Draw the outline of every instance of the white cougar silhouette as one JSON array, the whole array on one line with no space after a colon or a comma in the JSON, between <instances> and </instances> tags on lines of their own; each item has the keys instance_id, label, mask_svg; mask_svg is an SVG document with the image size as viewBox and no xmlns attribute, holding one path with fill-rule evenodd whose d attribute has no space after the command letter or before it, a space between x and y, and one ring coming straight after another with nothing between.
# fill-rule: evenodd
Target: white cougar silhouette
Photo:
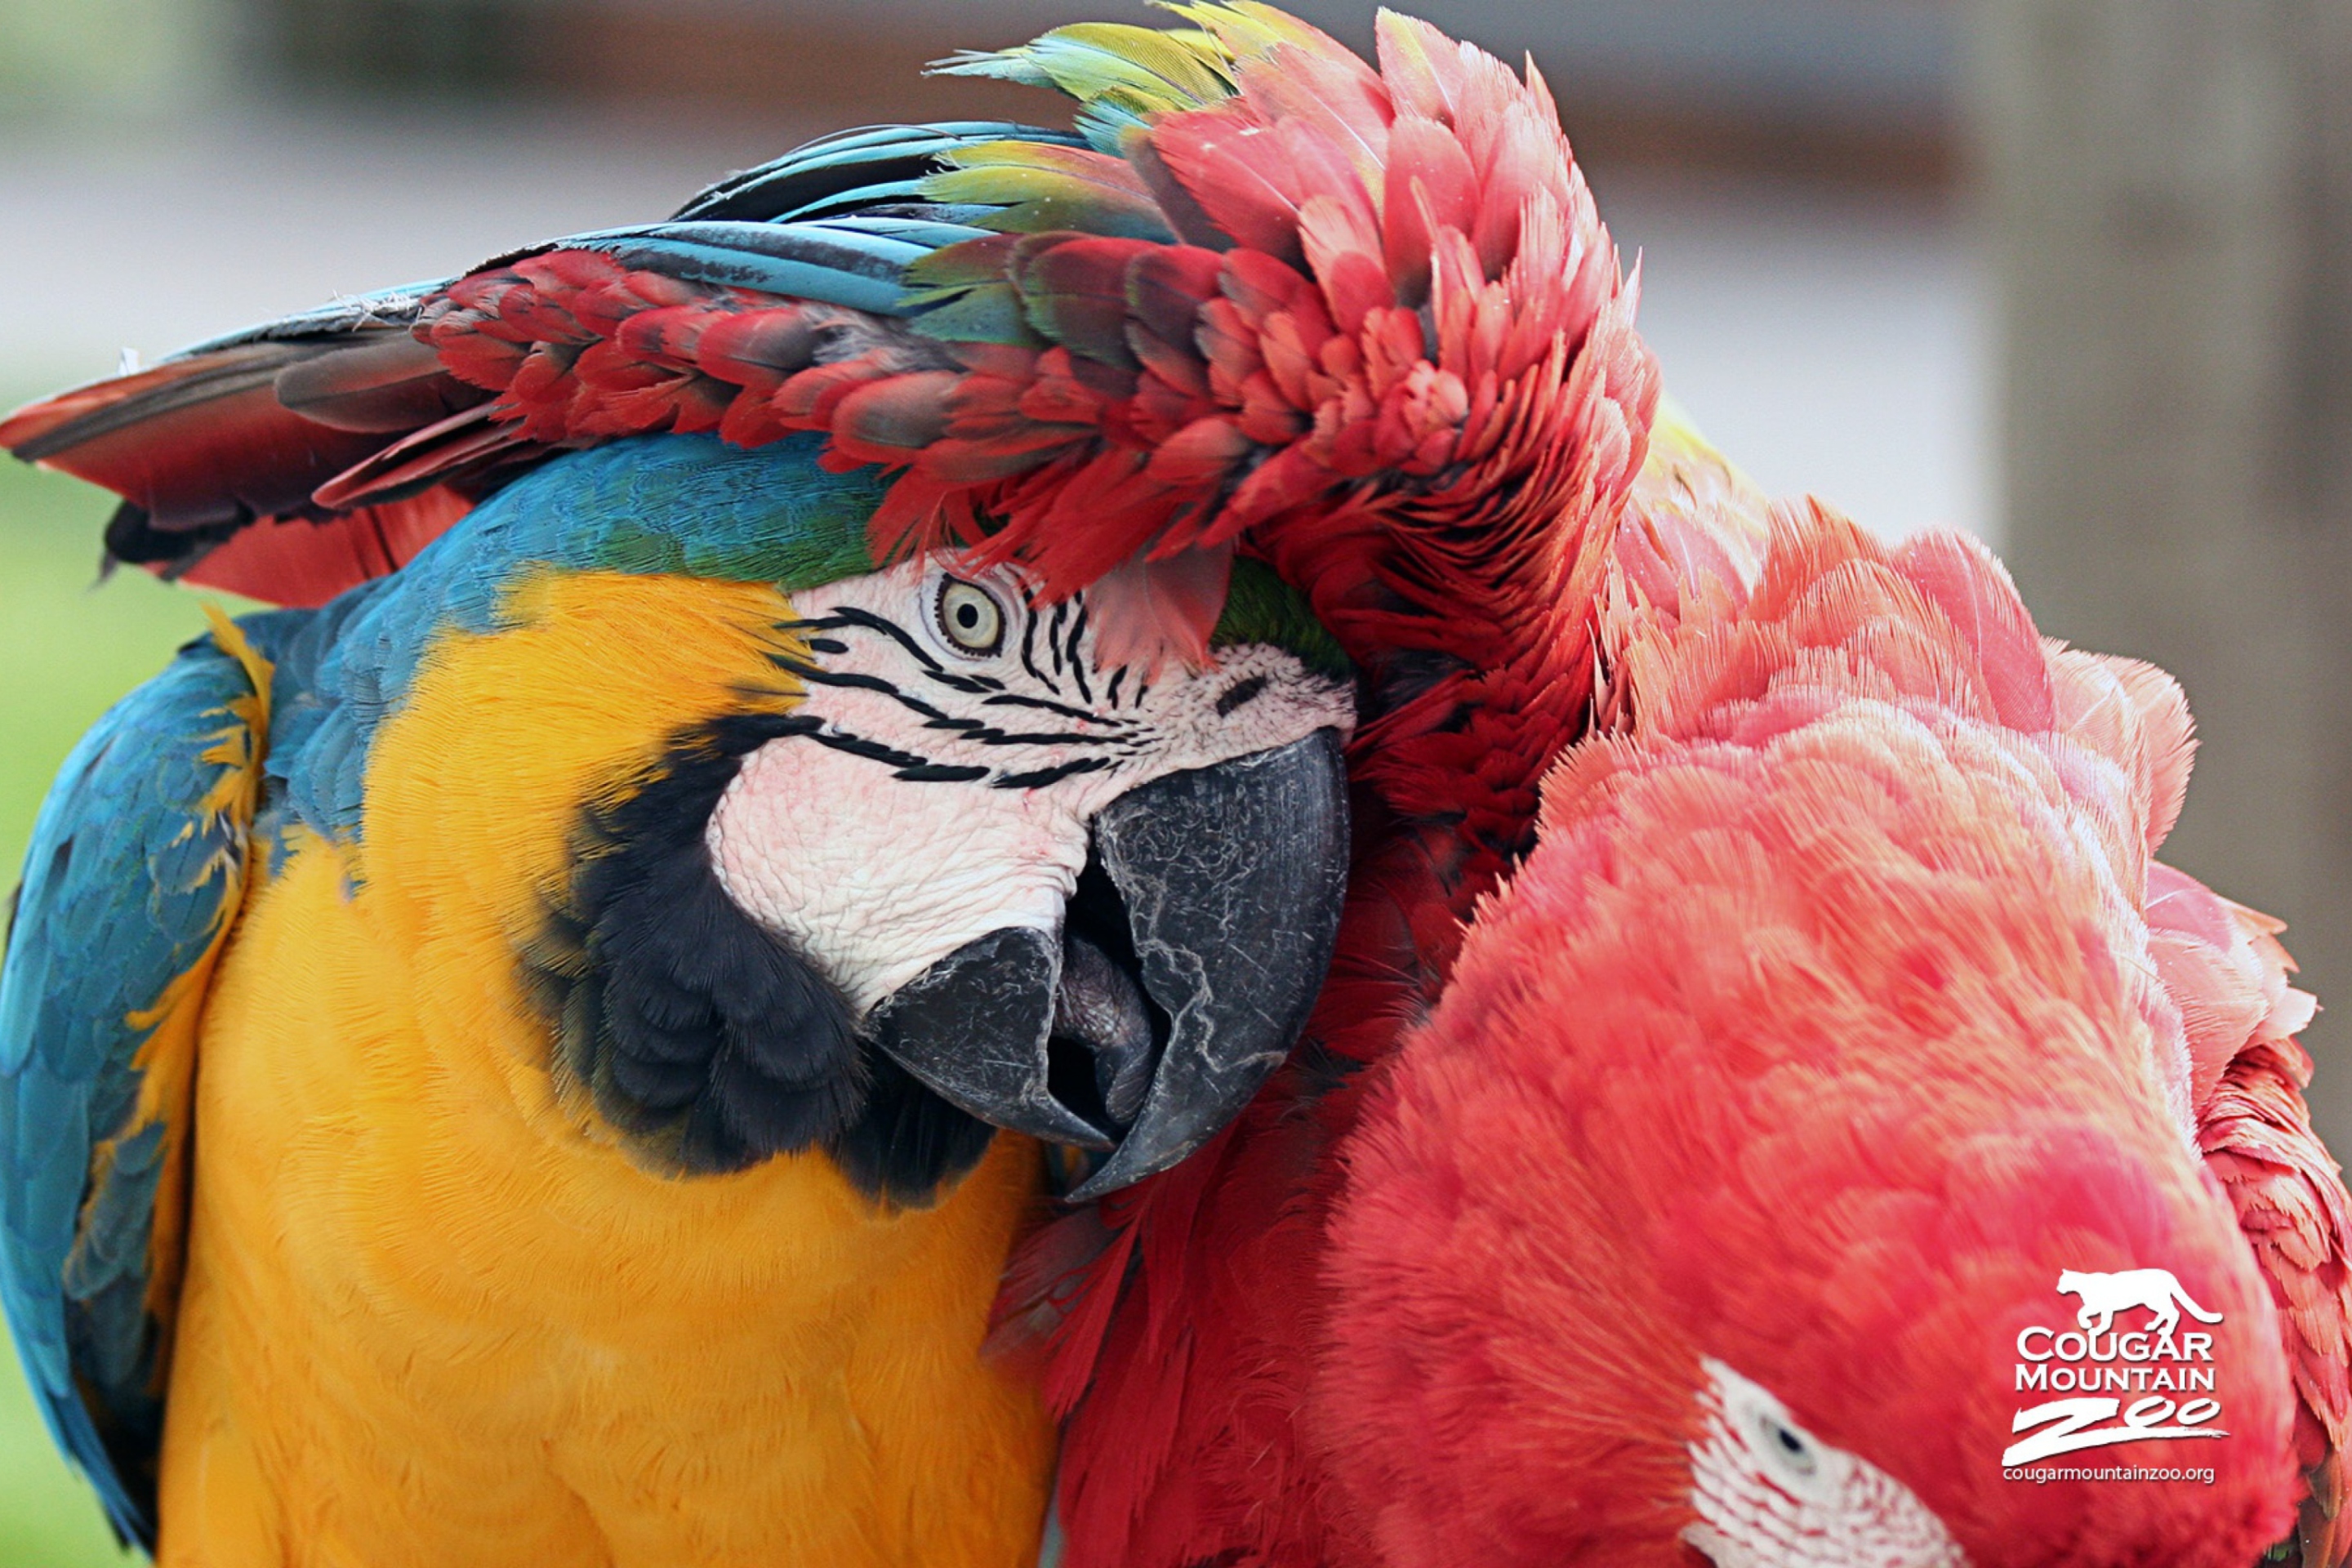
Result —
<instances>
[{"instance_id":1,"label":"white cougar silhouette","mask_svg":"<svg viewBox=\"0 0 2352 1568\"><path fill-rule=\"evenodd\" d=\"M2057 1288L2060 1294L2079 1294L2084 1303L2076 1318L2077 1325L2094 1334L2108 1331L2117 1312L2143 1307L2154 1314L2147 1329L2160 1334L2169 1334L2178 1324L2182 1308L2200 1323L2217 1324L2223 1321L2222 1314L2208 1312L2193 1300L2171 1273L2157 1268L2113 1273L2090 1273L2063 1270Z\"/></svg>"}]
</instances>

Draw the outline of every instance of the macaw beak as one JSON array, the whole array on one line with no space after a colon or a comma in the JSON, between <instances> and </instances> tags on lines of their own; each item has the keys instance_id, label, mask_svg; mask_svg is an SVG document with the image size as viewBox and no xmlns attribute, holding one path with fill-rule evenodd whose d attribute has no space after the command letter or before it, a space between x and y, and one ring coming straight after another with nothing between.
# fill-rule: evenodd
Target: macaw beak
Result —
<instances>
[{"instance_id":1,"label":"macaw beak","mask_svg":"<svg viewBox=\"0 0 2352 1568\"><path fill-rule=\"evenodd\" d=\"M1230 1122L1288 1052L1307 1020L1330 963L1345 890L1349 847L1342 744L1337 732L1324 729L1285 746L1151 781L1112 801L1092 822L1091 854L1058 934L1020 927L994 931L949 954L874 1008L866 1027L873 1043L943 1098L983 1121L1108 1153L1070 1197L1090 1199L1175 1164Z\"/></svg>"}]
</instances>

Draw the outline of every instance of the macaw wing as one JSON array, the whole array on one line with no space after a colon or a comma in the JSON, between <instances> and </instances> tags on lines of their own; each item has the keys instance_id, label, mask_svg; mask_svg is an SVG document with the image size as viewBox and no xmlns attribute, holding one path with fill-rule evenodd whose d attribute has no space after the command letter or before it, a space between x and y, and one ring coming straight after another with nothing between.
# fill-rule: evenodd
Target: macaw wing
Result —
<instances>
[{"instance_id":1,"label":"macaw wing","mask_svg":"<svg viewBox=\"0 0 2352 1568\"><path fill-rule=\"evenodd\" d=\"M124 492L118 552L280 603L303 603L382 570L482 492L549 451L641 434L712 432L741 447L816 431L832 467L878 466L894 478L869 525L876 554L956 542L1028 563L1053 595L1097 583L1182 643L1206 640L1205 593L1235 547L1318 586L1314 604L1342 641L1384 646L1402 637L1467 663L1455 616L1396 614L1393 594L1426 611L1554 561L1545 520L1562 508L1609 516L1639 465L1656 374L1631 325L1634 302L1542 86L1401 16L1382 19L1378 69L1315 30L1255 4L1199 1L1174 30L1082 23L949 68L1056 89L1076 100L1076 136L1008 124L881 129L830 139L703 193L669 222L572 237L493 261L428 292L400 332L377 324L337 334L250 335L126 389L169 421L152 425L105 385L32 407L0 426L0 442ZM341 546L316 560L319 518Z\"/></svg>"},{"instance_id":2,"label":"macaw wing","mask_svg":"<svg viewBox=\"0 0 2352 1568\"><path fill-rule=\"evenodd\" d=\"M2345 1514L2345 1452L2352 1443L2352 1203L2336 1163L2313 1129L2303 1095L2312 1064L2294 1037L2313 1015L2313 998L2288 984L2293 963L2276 939L2280 923L2231 903L2169 867L2150 865L2147 911L2151 953L2167 992L2181 1013L2189 1047L2199 1138L2209 1169L2221 1182L2276 1301L2299 1405L2297 1446L2310 1485L2299 1527L2302 1568L2336 1568L2352 1555L2352 1517Z\"/></svg>"},{"instance_id":3,"label":"macaw wing","mask_svg":"<svg viewBox=\"0 0 2352 1568\"><path fill-rule=\"evenodd\" d=\"M2345 1517L2345 1448L2352 1429L2352 1389L2347 1389L2347 1363L2352 1363L2352 1291L2347 1291L2347 1255L2352 1244L2341 1173L2310 1124L2301 1091L2310 1071L2308 1058L2290 1042L2262 1042L2233 1061L2201 1120L2200 1138L2209 1167L2221 1178L2279 1306L2300 1405L2297 1439L2311 1489L2299 1520L2303 1568L2336 1568L2352 1555L2352 1518Z\"/></svg>"},{"instance_id":4,"label":"macaw wing","mask_svg":"<svg viewBox=\"0 0 2352 1568\"><path fill-rule=\"evenodd\" d=\"M465 281L506 279L538 257L587 258L599 284L623 280L613 315L644 309L646 290L779 304L790 298L884 319L904 313L899 272L912 259L984 232L952 219L980 209L923 203L913 184L957 146L1032 137L1060 146L1068 133L980 123L886 128L829 138L710 188L669 222L566 237L493 259L469 273L346 300L205 342L153 366L42 399L0 423L0 447L110 489L124 498L106 533L112 558L278 604L313 606L359 583L396 570L486 494L550 452L548 420L516 423L506 381L485 367L427 339L424 328ZM555 433L566 446L663 427L698 428L671 386L668 398L634 396L599 429ZM543 365L569 370L601 325L562 317L492 327L509 342L544 344Z\"/></svg>"},{"instance_id":5,"label":"macaw wing","mask_svg":"<svg viewBox=\"0 0 2352 1568\"><path fill-rule=\"evenodd\" d=\"M26 1375L56 1441L91 1479L120 1532L152 1543L153 1473L184 1242L189 1122L197 1025L214 963L240 907L266 730L269 667L227 621L107 714L68 758L37 822L0 973L0 1295Z\"/></svg>"},{"instance_id":6,"label":"macaw wing","mask_svg":"<svg viewBox=\"0 0 2352 1568\"><path fill-rule=\"evenodd\" d=\"M257 521L309 522L324 515L308 499L314 486L382 446L388 431L442 417L476 396L415 350L408 331L435 285L411 286L292 316L193 348L152 367L66 392L28 406L0 425L0 442L18 456L102 484L125 498L107 531L108 552L115 558L178 575ZM309 573L332 578L335 561L314 541L278 542L278 554L299 554ZM401 542L403 518L364 519L365 542L390 549ZM288 602L317 598L296 584ZM349 556L361 541L334 540Z\"/></svg>"}]
</instances>

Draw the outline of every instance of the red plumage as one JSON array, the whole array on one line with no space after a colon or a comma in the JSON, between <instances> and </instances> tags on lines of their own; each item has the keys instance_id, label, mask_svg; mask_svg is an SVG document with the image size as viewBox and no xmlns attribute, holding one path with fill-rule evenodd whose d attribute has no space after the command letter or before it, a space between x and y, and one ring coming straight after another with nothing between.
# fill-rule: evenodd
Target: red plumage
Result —
<instances>
[{"instance_id":1,"label":"red plumage","mask_svg":"<svg viewBox=\"0 0 2352 1568\"><path fill-rule=\"evenodd\" d=\"M2302 1093L2311 1076L2311 1060L2293 1037L2313 1015L2312 998L2288 984L2293 964L2276 940L2281 923L2231 903L2170 868L2152 866L2147 910L2151 957L2182 1017L2192 1069L2200 1147L2228 1195L2264 1274L2279 1312L2299 1405L2295 1445L2311 1486L2300 1517L2305 1564L2331 1568L2352 1556L2352 1521L2344 1518L2344 1454L2352 1428L2352 1213L2338 1166L2312 1128Z\"/></svg>"},{"instance_id":2,"label":"red plumage","mask_svg":"<svg viewBox=\"0 0 2352 1568\"><path fill-rule=\"evenodd\" d=\"M346 515L342 526L325 530L302 518L266 517L234 532L205 552L184 574L204 586L295 607L313 607L326 603L352 585L397 570L470 509L472 501L445 487L435 487L409 498L361 508Z\"/></svg>"},{"instance_id":3,"label":"red plumage","mask_svg":"<svg viewBox=\"0 0 2352 1568\"><path fill-rule=\"evenodd\" d=\"M55 465L107 486L156 519L180 527L205 527L304 507L315 485L382 444L381 437L367 432L334 429L285 407L276 394L278 377L308 358L299 345L265 342L244 346L210 360L164 365L52 398L0 424L0 442L34 461L64 458ZM135 422L112 418L117 404L136 398L148 412Z\"/></svg>"},{"instance_id":4,"label":"red plumage","mask_svg":"<svg viewBox=\"0 0 2352 1568\"><path fill-rule=\"evenodd\" d=\"M1360 842L1338 953L1301 1056L1226 1134L1181 1165L1046 1232L1016 1268L1006 1295L1007 1340L1045 1335L1047 1394L1068 1414L1061 1502L1072 1565L1180 1563L1259 1552L1280 1563L1318 1563L1344 1522L1328 1515L1297 1424L1313 1327L1297 1305L1311 1299L1328 1130L1347 1123L1355 1091L1330 1079L1381 1057L1438 992L1473 906L1527 846L1542 768L1589 717L1594 606L1612 533L1645 449L1655 369L1631 330L1632 302L1540 87L1417 25L1389 16L1381 26L1382 75L1317 59L1361 87L1339 111L1280 119L1278 81L1297 80L1291 49L1244 72L1234 104L1178 120L1183 134L1152 141L1208 216L1262 247L1228 251L1195 331L1213 406L1183 432L1216 452L1280 445L1188 537L1242 537L1308 595L1379 696L1351 746ZM1408 124L1409 167L1379 166L1392 124ZM1399 97L1438 111L1396 120ZM1301 167L1325 184L1284 184Z\"/></svg>"},{"instance_id":5,"label":"red plumage","mask_svg":"<svg viewBox=\"0 0 2352 1568\"><path fill-rule=\"evenodd\" d=\"M1707 527L1712 476L1688 463L1645 491L1620 542L1603 616L1606 722L1547 782L1541 844L1480 914L1433 1015L1381 1063L1336 1087L1295 1070L1205 1159L1108 1206L1137 1278L1115 1314L1066 1294L1062 1334L1095 1355L1065 1453L1069 1563L1686 1564L1685 1528L1717 1526L1694 1480L1716 1363L1765 1387L1834 1459L1870 1467L1864 1535L1821 1543L1822 1561L2103 1568L2238 1568L2292 1527L2298 1464L2311 1472L2304 1561L2338 1563L2347 1197L2294 1094L2308 999L2289 988L2274 929L2148 858L2179 807L2189 732L2177 688L2152 669L2045 646L1990 558L1951 538L1888 552L1820 513L1790 513L1751 594L1738 530ZM2214 1484L2009 1481L2000 1460L2019 1409L2058 1396L2015 1387L2021 1329L2073 1321L2060 1272L2165 1268L2212 1311L2227 1437L2089 1452L2060 1464L2213 1467Z\"/></svg>"}]
</instances>

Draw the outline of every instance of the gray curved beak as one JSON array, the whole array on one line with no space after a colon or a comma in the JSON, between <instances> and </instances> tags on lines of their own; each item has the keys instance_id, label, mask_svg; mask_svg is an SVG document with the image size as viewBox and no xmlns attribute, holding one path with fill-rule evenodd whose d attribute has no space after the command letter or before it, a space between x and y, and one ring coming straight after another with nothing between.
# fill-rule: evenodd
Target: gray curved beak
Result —
<instances>
[{"instance_id":1,"label":"gray curved beak","mask_svg":"<svg viewBox=\"0 0 2352 1568\"><path fill-rule=\"evenodd\" d=\"M949 955L875 1008L866 1026L870 1040L937 1093L983 1121L1108 1154L1070 1197L1090 1199L1175 1164L1231 1121L1289 1051L1307 1018L1330 963L1345 891L1349 851L1343 753L1339 734L1327 729L1282 747L1152 781L1113 801L1092 824L1092 856L1058 934L1021 928L995 931Z\"/></svg>"}]
</instances>

